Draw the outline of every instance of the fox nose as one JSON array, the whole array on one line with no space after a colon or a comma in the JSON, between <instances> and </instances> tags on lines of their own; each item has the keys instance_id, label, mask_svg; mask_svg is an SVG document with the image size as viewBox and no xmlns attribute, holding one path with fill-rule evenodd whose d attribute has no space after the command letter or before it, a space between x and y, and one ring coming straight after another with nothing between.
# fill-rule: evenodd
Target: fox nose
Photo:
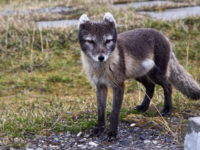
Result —
<instances>
[{"instance_id":1,"label":"fox nose","mask_svg":"<svg viewBox=\"0 0 200 150\"><path fill-rule=\"evenodd\" d=\"M98 58L98 59L101 63L104 59L104 56L100 55Z\"/></svg>"}]
</instances>

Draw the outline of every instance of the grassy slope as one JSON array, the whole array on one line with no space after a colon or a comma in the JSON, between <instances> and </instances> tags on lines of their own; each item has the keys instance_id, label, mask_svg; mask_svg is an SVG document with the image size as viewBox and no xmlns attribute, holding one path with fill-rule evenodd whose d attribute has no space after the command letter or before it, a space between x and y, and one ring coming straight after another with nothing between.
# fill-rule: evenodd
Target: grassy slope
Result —
<instances>
[{"instance_id":1,"label":"grassy slope","mask_svg":"<svg viewBox=\"0 0 200 150\"><path fill-rule=\"evenodd\" d=\"M0 145L17 144L13 139L19 137L22 144L27 137L32 137L37 134L42 134L47 135L53 132L57 132L71 130L75 132L89 128L95 124L96 118L96 109L95 92L87 80L81 68L80 55L80 50L77 39L77 29L42 30L42 31L32 28L13 25L8 23L8 26L0 29L0 117L0 139L8 138L7 141L0 140ZM193 75L196 80L200 83L200 24L200 18L191 18L174 22L166 22L152 21L135 15L132 9L127 9L122 13L117 10L111 10L117 21L124 26L118 28L119 32L138 27L150 27L158 29L165 33L174 44L174 50L181 64ZM144 88L140 84L133 81L127 81L126 92L121 115L123 117L131 113L137 114L137 112L132 111L132 107L142 102ZM174 89L173 100L175 111L174 116L178 116L182 119L181 123L184 123L187 118L183 113L190 111L190 114L195 115L199 114L197 110L198 106L196 103L190 101ZM87 13L93 18L101 18L102 14L110 9L109 6L103 9L100 3L95 10L90 8ZM163 98L162 89L157 87L153 101L153 105L160 110L163 103ZM109 98L107 112L109 116L111 105L111 93L109 93ZM148 111L147 117L157 117L155 111ZM171 129L175 133L180 134L178 129L182 125L180 124ZM170 120L168 126L171 127Z\"/></svg>"}]
</instances>

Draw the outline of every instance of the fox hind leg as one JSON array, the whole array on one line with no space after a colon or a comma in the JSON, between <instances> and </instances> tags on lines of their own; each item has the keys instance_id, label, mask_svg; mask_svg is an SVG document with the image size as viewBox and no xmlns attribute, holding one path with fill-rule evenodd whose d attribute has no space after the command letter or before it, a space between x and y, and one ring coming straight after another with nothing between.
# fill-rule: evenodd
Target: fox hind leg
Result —
<instances>
[{"instance_id":1,"label":"fox hind leg","mask_svg":"<svg viewBox=\"0 0 200 150\"><path fill-rule=\"evenodd\" d=\"M147 111L148 107L149 109L150 102L153 96L155 87L155 84L145 77L136 79L138 81L143 84L146 90L146 92L145 96L141 105L136 106L136 107L135 109L141 112L143 112Z\"/></svg>"},{"instance_id":2,"label":"fox hind leg","mask_svg":"<svg viewBox=\"0 0 200 150\"><path fill-rule=\"evenodd\" d=\"M163 84L162 82L162 85L161 85L164 91L164 106L162 111L162 115L165 116L167 116L171 114L172 112L172 99L171 101L172 97L171 99L172 91L172 87L170 83L166 80Z\"/></svg>"},{"instance_id":3,"label":"fox hind leg","mask_svg":"<svg viewBox=\"0 0 200 150\"><path fill-rule=\"evenodd\" d=\"M160 85L163 89L164 93L164 105L161 114L164 116L169 116L172 112L172 97L171 99L172 92L172 88L171 84L168 80L166 76L161 73L157 70L158 71L153 70L156 72L151 72L153 73L149 74L149 78L146 77L138 78L136 80L143 84L146 90L146 93L143 101L141 105L137 106L136 107L135 109L141 112L146 112L149 107L151 99L152 99L155 87L155 83L156 84Z\"/></svg>"},{"instance_id":4,"label":"fox hind leg","mask_svg":"<svg viewBox=\"0 0 200 150\"><path fill-rule=\"evenodd\" d=\"M158 84L163 88L164 94L164 105L161 113L162 113L163 116L169 116L172 112L172 86L170 82L168 80L166 76L161 74L158 71L157 73L153 78L154 82Z\"/></svg>"}]
</instances>

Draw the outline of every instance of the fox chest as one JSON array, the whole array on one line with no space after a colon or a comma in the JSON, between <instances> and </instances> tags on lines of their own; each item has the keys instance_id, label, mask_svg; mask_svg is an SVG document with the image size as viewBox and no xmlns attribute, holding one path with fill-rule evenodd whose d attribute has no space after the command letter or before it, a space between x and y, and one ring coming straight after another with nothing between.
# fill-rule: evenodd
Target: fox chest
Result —
<instances>
[{"instance_id":1,"label":"fox chest","mask_svg":"<svg viewBox=\"0 0 200 150\"><path fill-rule=\"evenodd\" d=\"M110 74L109 76L108 72L98 72L94 70L94 71L89 74L89 77L91 81L94 85L101 84L103 84L109 86L113 83L111 83Z\"/></svg>"},{"instance_id":2,"label":"fox chest","mask_svg":"<svg viewBox=\"0 0 200 150\"><path fill-rule=\"evenodd\" d=\"M120 74L115 65L98 66L94 66L94 65L83 62L83 70L84 68L86 75L87 73L88 78L91 82L94 85L101 84L105 85L109 87L113 87L117 86L122 82L123 82L122 76Z\"/></svg>"},{"instance_id":3,"label":"fox chest","mask_svg":"<svg viewBox=\"0 0 200 150\"><path fill-rule=\"evenodd\" d=\"M99 84L108 85L106 86L112 87L118 84L119 81L117 79L116 74L114 74L114 73L111 68L111 67L106 68L102 67L98 67L96 68L91 68L88 70L86 70L88 76L90 81L93 82L91 83L95 85Z\"/></svg>"},{"instance_id":4,"label":"fox chest","mask_svg":"<svg viewBox=\"0 0 200 150\"><path fill-rule=\"evenodd\" d=\"M91 59L84 55L86 54L82 53L81 52L81 56L82 64L83 68L88 77L88 78L92 83L93 85L102 84L106 85L110 87L115 87L122 83L124 80L124 75L120 69L118 63L118 59L115 59L118 57L114 57L113 59L113 55L118 51L115 51L108 61L104 63L101 64L93 61L91 61ZM113 61L110 61L111 60Z\"/></svg>"}]
</instances>

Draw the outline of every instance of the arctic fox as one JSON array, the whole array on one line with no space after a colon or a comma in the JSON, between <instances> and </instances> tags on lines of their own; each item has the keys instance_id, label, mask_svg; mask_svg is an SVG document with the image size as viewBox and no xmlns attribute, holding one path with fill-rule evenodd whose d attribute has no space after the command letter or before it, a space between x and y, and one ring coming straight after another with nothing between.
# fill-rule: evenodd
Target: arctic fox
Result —
<instances>
[{"instance_id":1,"label":"arctic fox","mask_svg":"<svg viewBox=\"0 0 200 150\"><path fill-rule=\"evenodd\" d=\"M178 62L173 52L169 40L160 32L154 29L146 28L140 28L117 34L115 20L111 13L106 13L102 21L92 21L84 13L79 20L79 31L78 35L81 51L82 65L89 79L96 88L96 93L98 109L98 122L93 131L97 135L101 134L104 130L105 122L105 113L107 94L107 86L113 89L113 100L112 109L110 117L110 126L108 134L108 138L116 137L120 111L123 99L125 85L124 82L127 79L133 78L142 83L146 89L146 93L142 104L136 107L137 110L144 112L149 108L150 101L153 96L155 85L156 84L160 85L164 91L164 106L162 112L163 115L169 115L172 111L172 102L171 98L172 92L172 84L185 95L192 99L200 99L200 88L190 74L186 72L182 66Z\"/></svg>"}]
</instances>

